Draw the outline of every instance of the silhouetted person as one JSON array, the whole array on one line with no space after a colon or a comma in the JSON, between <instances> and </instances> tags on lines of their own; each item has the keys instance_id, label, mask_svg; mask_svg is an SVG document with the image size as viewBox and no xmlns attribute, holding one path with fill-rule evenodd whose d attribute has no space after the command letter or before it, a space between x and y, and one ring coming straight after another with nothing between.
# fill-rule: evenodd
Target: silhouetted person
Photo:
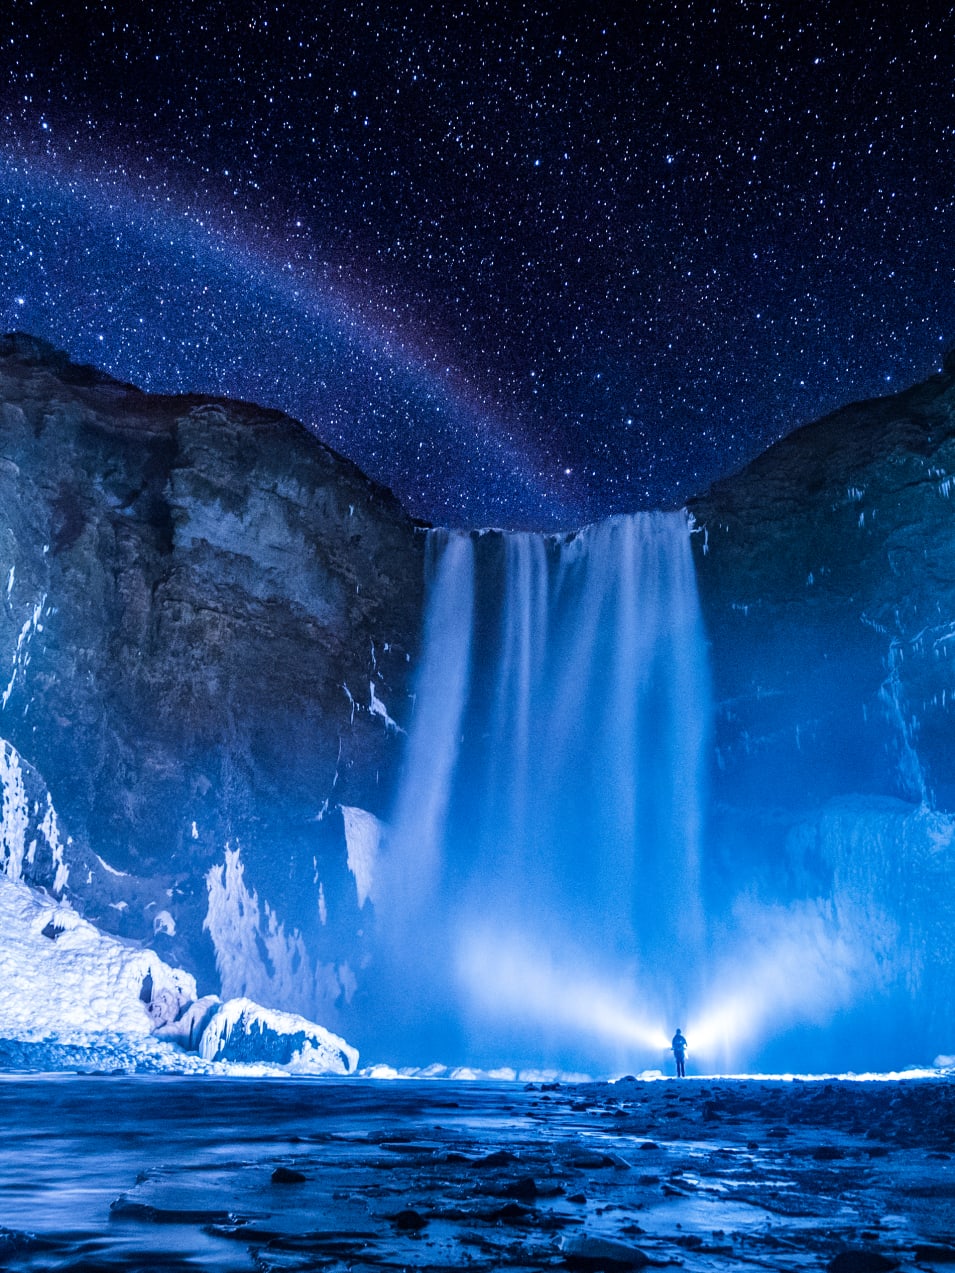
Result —
<instances>
[{"instance_id":1,"label":"silhouetted person","mask_svg":"<svg viewBox=\"0 0 955 1273\"><path fill-rule=\"evenodd\" d=\"M687 1047L687 1041L678 1027L671 1043L671 1047L675 1057L676 1063L677 1077L685 1077L685 1055Z\"/></svg>"}]
</instances>

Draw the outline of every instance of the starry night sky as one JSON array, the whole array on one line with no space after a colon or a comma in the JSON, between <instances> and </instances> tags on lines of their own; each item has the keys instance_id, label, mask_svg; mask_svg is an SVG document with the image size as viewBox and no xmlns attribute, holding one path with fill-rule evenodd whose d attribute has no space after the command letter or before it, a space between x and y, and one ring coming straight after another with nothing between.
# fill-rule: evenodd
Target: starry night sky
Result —
<instances>
[{"instance_id":1,"label":"starry night sky","mask_svg":"<svg viewBox=\"0 0 955 1273\"><path fill-rule=\"evenodd\" d=\"M224 393L284 408L397 492L413 513L436 522L550 527L574 525L615 511L680 502L796 426L846 402L898 389L933 372L955 337L955 19L950 5L819 6L775 3L479 4L246 3L49 3L6 0L0 25L0 327L28 330L144 389Z\"/></svg>"}]
</instances>

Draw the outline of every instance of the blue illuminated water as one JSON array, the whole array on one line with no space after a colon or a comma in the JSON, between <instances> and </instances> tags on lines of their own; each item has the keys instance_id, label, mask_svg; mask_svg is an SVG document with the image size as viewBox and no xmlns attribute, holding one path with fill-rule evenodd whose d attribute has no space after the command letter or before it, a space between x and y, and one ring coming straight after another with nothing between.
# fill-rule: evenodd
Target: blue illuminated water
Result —
<instances>
[{"instance_id":1,"label":"blue illuminated water","mask_svg":"<svg viewBox=\"0 0 955 1273\"><path fill-rule=\"evenodd\" d=\"M385 885L379 892L379 915L404 992L389 1021L402 1047L423 1046L422 1060L448 1051L473 1061L554 1062L606 1072L616 1058L627 1065L635 1045L659 1047L653 1023L679 1021L696 990L705 935L700 890L700 849L709 700L705 648L686 518L681 514L648 513L610 519L570 536L433 532L429 541L428 617L406 773L395 813Z\"/></svg>"}]
</instances>

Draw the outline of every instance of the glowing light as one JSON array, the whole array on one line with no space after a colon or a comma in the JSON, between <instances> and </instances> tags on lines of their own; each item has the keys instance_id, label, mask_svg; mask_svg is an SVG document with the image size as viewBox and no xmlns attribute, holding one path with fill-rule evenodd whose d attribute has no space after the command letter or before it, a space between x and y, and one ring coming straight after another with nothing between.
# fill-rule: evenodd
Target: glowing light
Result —
<instances>
[{"instance_id":1,"label":"glowing light","mask_svg":"<svg viewBox=\"0 0 955 1273\"><path fill-rule=\"evenodd\" d=\"M876 929L887 943L892 940L891 925L843 909L837 916L823 901L780 907L738 908L735 952L716 966L714 984L733 987L707 1004L690 1005L681 1022L695 1071L716 1072L743 1063L754 1044L797 1022L823 1024L856 998L861 987L878 985L880 957ZM474 1010L489 1018L528 1022L565 1034L584 1034L640 1052L668 1053L675 1022L662 1021L661 1004L620 971L609 975L569 951L556 956L552 950L531 944L525 936L477 927L464 936L458 950L458 976Z\"/></svg>"},{"instance_id":2,"label":"glowing light","mask_svg":"<svg viewBox=\"0 0 955 1273\"><path fill-rule=\"evenodd\" d=\"M790 907L751 908L738 911L740 926L736 953L719 967L716 982L734 987L687 1026L687 1037L695 1054L708 1059L736 1057L756 1039L798 1021L822 1024L855 998L861 984L876 985L879 979L878 931L886 942L893 940L891 927L877 917L857 915L844 908L838 915L822 901L797 904Z\"/></svg>"},{"instance_id":3,"label":"glowing light","mask_svg":"<svg viewBox=\"0 0 955 1273\"><path fill-rule=\"evenodd\" d=\"M498 1018L537 1023L552 1029L577 1033L583 1031L610 1041L654 1051L667 1050L670 1037L653 1021L657 1013L634 1004L632 983L604 978L594 971L581 972L575 960L572 966L555 959L552 951L531 945L524 937L491 929L475 929L465 935L458 949L457 976L475 1009Z\"/></svg>"}]
</instances>

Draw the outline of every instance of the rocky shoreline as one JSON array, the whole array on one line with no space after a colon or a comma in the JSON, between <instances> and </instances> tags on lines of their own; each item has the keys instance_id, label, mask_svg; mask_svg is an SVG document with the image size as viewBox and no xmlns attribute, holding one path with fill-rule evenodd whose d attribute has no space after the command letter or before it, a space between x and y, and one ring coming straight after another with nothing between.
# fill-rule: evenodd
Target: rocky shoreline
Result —
<instances>
[{"instance_id":1,"label":"rocky shoreline","mask_svg":"<svg viewBox=\"0 0 955 1273\"><path fill-rule=\"evenodd\" d=\"M325 1269L537 1270L678 1267L700 1273L770 1268L778 1273L876 1273L947 1269L955 1262L955 1083L943 1077L879 1082L690 1079L573 1086L343 1080L244 1082L205 1079L39 1078L0 1081L0 1118L18 1138L18 1153L0 1161L0 1190L16 1204L19 1228L0 1231L3 1268L31 1270L82 1258L88 1268L194 1268L272 1273ZM88 1201L82 1221L70 1203L79 1187Z\"/></svg>"}]
</instances>

